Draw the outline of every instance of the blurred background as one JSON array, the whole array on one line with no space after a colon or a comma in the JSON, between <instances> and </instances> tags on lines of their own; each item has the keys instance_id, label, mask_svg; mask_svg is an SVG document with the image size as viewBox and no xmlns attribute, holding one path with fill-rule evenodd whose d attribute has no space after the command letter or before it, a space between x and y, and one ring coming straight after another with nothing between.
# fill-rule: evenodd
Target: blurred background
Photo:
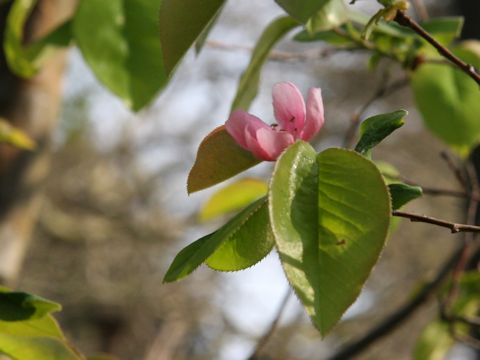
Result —
<instances>
[{"instance_id":1,"label":"blurred background","mask_svg":"<svg viewBox=\"0 0 480 360\"><path fill-rule=\"evenodd\" d=\"M62 303L64 309L57 317L72 342L84 353L106 352L122 359L234 360L247 359L275 316L288 288L276 254L272 253L255 267L239 273L217 273L203 266L182 282L162 285L162 279L170 263L181 248L212 230L223 222L200 224L197 220L198 210L211 194L225 184L187 197L185 182L201 139L213 128L225 122L239 77L249 60L250 50L266 24L283 13L274 1L229 1L198 58L192 51L187 55L169 86L148 109L134 114L97 82L76 48L69 51L61 101L60 121L54 132L53 157L47 180L40 185L44 191L38 218L23 264L17 275L16 287ZM437 270L461 237L431 226L400 222L359 299L345 315L344 319L327 338L321 339L294 296L290 296L278 327L258 359L283 359L300 360L325 358L348 341L362 334L398 306ZM333 52L320 43L296 43L287 38L278 46L263 71L260 93L250 111L268 122L273 119L270 88L278 81L293 81L306 94L309 87L322 87L326 114L326 125L315 141L316 150L341 145L352 118L383 84L404 78L406 73L395 64L383 60L375 71L368 70L368 54L360 52ZM424 185L455 189L459 186L439 154L445 147L424 129L408 88L404 87L393 94L373 103L361 117L403 108L410 110L406 125L376 149L376 159L391 162L406 178ZM368 350L360 359L409 359L421 329L438 313L434 298L400 329ZM409 210L461 222L465 204L460 200L425 196L407 206ZM425 1L430 15L457 14L461 11L460 1ZM474 351L458 344L449 355L449 359L476 359ZM242 176L269 177L272 164L261 164ZM355 8L372 14L376 8L375 1L358 0Z\"/></svg>"}]
</instances>

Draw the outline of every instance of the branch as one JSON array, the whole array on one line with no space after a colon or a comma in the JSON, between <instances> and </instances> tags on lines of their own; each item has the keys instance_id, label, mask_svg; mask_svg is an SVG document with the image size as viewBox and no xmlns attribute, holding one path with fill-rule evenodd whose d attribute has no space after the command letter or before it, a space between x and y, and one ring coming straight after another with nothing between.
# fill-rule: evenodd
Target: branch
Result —
<instances>
[{"instance_id":1,"label":"branch","mask_svg":"<svg viewBox=\"0 0 480 360\"><path fill-rule=\"evenodd\" d=\"M452 233L465 232L480 232L480 226L462 224L450 222L432 217L428 216L411 213L400 211L393 211L392 214L394 216L406 218L413 222L420 222L427 223L438 226L450 229Z\"/></svg>"},{"instance_id":2,"label":"branch","mask_svg":"<svg viewBox=\"0 0 480 360\"><path fill-rule=\"evenodd\" d=\"M291 290L289 286L287 291L282 300L280 304L276 314L271 323L268 329L265 333L259 340L252 354L247 360L260 360L260 355L263 349L273 334L276 329L280 319L285 309L291 294Z\"/></svg>"},{"instance_id":3,"label":"branch","mask_svg":"<svg viewBox=\"0 0 480 360\"><path fill-rule=\"evenodd\" d=\"M427 302L434 293L438 287L444 280L452 268L456 264L463 249L460 248L455 251L446 262L442 265L434 279L428 283L407 303L392 313L384 320L369 331L362 337L348 344L342 349L341 349L328 360L340 360L348 359L363 352L371 345L397 328L410 318L420 306Z\"/></svg>"},{"instance_id":4,"label":"branch","mask_svg":"<svg viewBox=\"0 0 480 360\"><path fill-rule=\"evenodd\" d=\"M480 85L480 75L476 71L474 66L466 63L455 55L449 50L437 41L416 22L402 11L397 11L396 18L395 16L394 21L403 26L407 27L411 29L427 41L434 47L435 47L440 54L453 63L461 70L475 81Z\"/></svg>"}]
</instances>

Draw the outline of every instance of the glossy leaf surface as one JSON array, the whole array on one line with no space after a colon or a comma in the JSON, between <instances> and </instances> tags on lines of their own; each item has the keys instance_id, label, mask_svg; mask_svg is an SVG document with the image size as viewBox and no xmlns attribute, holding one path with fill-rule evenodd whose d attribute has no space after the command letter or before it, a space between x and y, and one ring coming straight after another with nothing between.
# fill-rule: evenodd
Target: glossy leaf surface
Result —
<instances>
[{"instance_id":1,"label":"glossy leaf surface","mask_svg":"<svg viewBox=\"0 0 480 360\"><path fill-rule=\"evenodd\" d=\"M388 191L381 175L375 165L367 159L351 151L340 149L328 149L317 155L309 144L298 142L286 151L277 162L272 180L269 200L270 219L281 261L289 281L318 329L324 335L337 323L346 309L353 303L377 260L386 240L390 217L390 200Z\"/></svg>"},{"instance_id":2,"label":"glossy leaf surface","mask_svg":"<svg viewBox=\"0 0 480 360\"><path fill-rule=\"evenodd\" d=\"M228 133L225 129L225 126L220 126L207 135L200 145L197 154L196 160L189 174L187 182L187 189L188 193L195 192L210 187L230 178L247 169L261 162L254 157L251 153L241 148Z\"/></svg>"}]
</instances>

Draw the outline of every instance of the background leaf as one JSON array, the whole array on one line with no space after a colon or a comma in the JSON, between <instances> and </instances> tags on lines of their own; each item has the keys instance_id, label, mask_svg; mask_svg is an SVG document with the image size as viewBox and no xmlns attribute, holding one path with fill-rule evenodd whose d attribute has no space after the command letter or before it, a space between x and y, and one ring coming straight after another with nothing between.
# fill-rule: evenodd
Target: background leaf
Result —
<instances>
[{"instance_id":1,"label":"background leaf","mask_svg":"<svg viewBox=\"0 0 480 360\"><path fill-rule=\"evenodd\" d=\"M373 163L354 152L341 149L328 149L316 156L315 151L307 144L298 142L285 152L277 162L272 180L270 192L270 219L281 261L288 279L320 332L323 336L337 323L345 310L353 303L377 260L386 240L390 216L390 198L381 174Z\"/></svg>"},{"instance_id":2,"label":"background leaf","mask_svg":"<svg viewBox=\"0 0 480 360\"><path fill-rule=\"evenodd\" d=\"M194 165L190 171L187 182L187 190L189 194L212 186L232 177L237 174L261 162L254 157L251 153L241 148L228 133L225 129L225 126L220 126L207 135L202 142L199 147Z\"/></svg>"},{"instance_id":3,"label":"background leaf","mask_svg":"<svg viewBox=\"0 0 480 360\"><path fill-rule=\"evenodd\" d=\"M416 103L426 125L433 133L448 144L461 151L465 151L478 142L480 135L480 122L477 117L480 112L480 92L476 83L464 73L449 65L424 63L412 74L412 86ZM480 56L464 45L455 49L455 54L476 67L480 67Z\"/></svg>"},{"instance_id":4,"label":"background leaf","mask_svg":"<svg viewBox=\"0 0 480 360\"><path fill-rule=\"evenodd\" d=\"M205 0L201 1L195 0L160 0L161 3L159 16L160 26L160 39L163 52L163 59L167 73L170 74L187 51L194 43L203 31L211 22L216 16L224 4L224 0Z\"/></svg>"},{"instance_id":5,"label":"background leaf","mask_svg":"<svg viewBox=\"0 0 480 360\"><path fill-rule=\"evenodd\" d=\"M26 134L22 131L11 126L9 122L0 118L0 143L3 142L8 143L18 148L27 150L31 150L35 148L35 142Z\"/></svg>"},{"instance_id":6,"label":"background leaf","mask_svg":"<svg viewBox=\"0 0 480 360\"><path fill-rule=\"evenodd\" d=\"M348 21L348 12L345 3L341 0L329 0L309 19L305 26L308 31L313 34L313 33L321 31L329 30L339 26Z\"/></svg>"},{"instance_id":7,"label":"background leaf","mask_svg":"<svg viewBox=\"0 0 480 360\"><path fill-rule=\"evenodd\" d=\"M247 111L249 108L251 103L256 96L258 92L260 77L260 72L262 67L265 62L272 47L287 33L292 29L299 25L296 21L289 17L281 17L276 19L271 23L267 27L262 34L257 42L252 54L249 65L243 73L240 79L236 94L232 104L231 110L240 109Z\"/></svg>"},{"instance_id":8,"label":"background leaf","mask_svg":"<svg viewBox=\"0 0 480 360\"><path fill-rule=\"evenodd\" d=\"M425 327L415 345L413 360L443 360L454 343L454 341L450 334L448 323L441 321L434 321Z\"/></svg>"},{"instance_id":9,"label":"background leaf","mask_svg":"<svg viewBox=\"0 0 480 360\"><path fill-rule=\"evenodd\" d=\"M158 20L157 16L160 6L160 0L81 0L73 24L73 32L77 43L85 59L101 83L118 96L130 107L134 110L139 110L151 101L159 90L165 85L168 79L162 63L162 53L158 36Z\"/></svg>"},{"instance_id":10,"label":"background leaf","mask_svg":"<svg viewBox=\"0 0 480 360\"><path fill-rule=\"evenodd\" d=\"M203 222L208 221L219 216L225 215L234 211L239 210L261 197L266 195L268 188L268 186L266 182L260 179L250 178L245 178L234 182L214 193L201 209L199 213L199 219Z\"/></svg>"}]
</instances>

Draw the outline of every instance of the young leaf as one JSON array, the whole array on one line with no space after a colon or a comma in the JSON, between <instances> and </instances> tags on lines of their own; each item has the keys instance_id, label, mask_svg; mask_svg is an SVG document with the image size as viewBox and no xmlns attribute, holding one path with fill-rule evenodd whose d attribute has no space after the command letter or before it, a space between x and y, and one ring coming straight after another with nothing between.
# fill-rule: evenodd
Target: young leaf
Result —
<instances>
[{"instance_id":1,"label":"young leaf","mask_svg":"<svg viewBox=\"0 0 480 360\"><path fill-rule=\"evenodd\" d=\"M413 186L401 183L392 183L388 185L390 193L392 202L392 209L396 210L400 208L404 205L413 200L423 195L422 188L418 186Z\"/></svg>"},{"instance_id":2,"label":"young leaf","mask_svg":"<svg viewBox=\"0 0 480 360\"><path fill-rule=\"evenodd\" d=\"M224 0L205 0L201 1L195 0L160 0L160 11L159 15L160 27L160 40L163 52L163 59L167 73L170 75L175 67L190 47L199 37L202 32L218 14L224 4Z\"/></svg>"},{"instance_id":3,"label":"young leaf","mask_svg":"<svg viewBox=\"0 0 480 360\"><path fill-rule=\"evenodd\" d=\"M399 110L392 113L382 114L371 117L362 122L360 129L360 139L355 148L356 151L363 155L368 154L371 149L380 143L380 142L394 131L404 125L403 119L408 113L404 110Z\"/></svg>"},{"instance_id":4,"label":"young leaf","mask_svg":"<svg viewBox=\"0 0 480 360\"><path fill-rule=\"evenodd\" d=\"M276 19L268 25L258 40L251 57L250 62L247 68L243 73L240 79L236 94L231 107L232 111L236 109L241 109L247 111L251 103L256 96L258 91L261 69L272 47L287 33L292 29L299 25L296 21L289 17L281 17Z\"/></svg>"},{"instance_id":5,"label":"young leaf","mask_svg":"<svg viewBox=\"0 0 480 360\"><path fill-rule=\"evenodd\" d=\"M324 6L332 0L275 0L287 13L299 21L305 23L314 15Z\"/></svg>"},{"instance_id":6,"label":"young leaf","mask_svg":"<svg viewBox=\"0 0 480 360\"><path fill-rule=\"evenodd\" d=\"M217 270L228 271L240 270L254 265L270 252L273 245L273 238L271 234L266 203L266 199L262 198L247 207L217 231L200 239L186 247L177 255L164 278L164 282L172 282L185 277L206 261L209 266Z\"/></svg>"},{"instance_id":7,"label":"young leaf","mask_svg":"<svg viewBox=\"0 0 480 360\"><path fill-rule=\"evenodd\" d=\"M135 111L139 110L151 101L159 90L168 82L167 74L162 63L162 52L158 38L158 20L157 16L160 6L160 0L147 1L143 0L81 0L73 24L73 32L77 43L85 59L98 79L111 91L118 96L130 107Z\"/></svg>"},{"instance_id":8,"label":"young leaf","mask_svg":"<svg viewBox=\"0 0 480 360\"><path fill-rule=\"evenodd\" d=\"M267 194L268 186L263 180L252 178L244 178L229 185L213 194L209 200L205 204L200 211L199 216L200 221L204 222L212 219L232 212L243 208L252 202Z\"/></svg>"},{"instance_id":9,"label":"young leaf","mask_svg":"<svg viewBox=\"0 0 480 360\"><path fill-rule=\"evenodd\" d=\"M426 126L438 137L461 152L465 152L480 140L480 122L477 117L480 112L480 93L477 83L461 71L447 64L434 64L424 63L412 74L412 87L417 106L421 113ZM465 46L454 48L454 52L464 60L476 67L480 67L480 56Z\"/></svg>"},{"instance_id":10,"label":"young leaf","mask_svg":"<svg viewBox=\"0 0 480 360\"><path fill-rule=\"evenodd\" d=\"M321 334L325 335L338 321L345 310L353 303L377 260L386 240L390 216L390 200L387 188L376 166L367 159L351 151L340 149L328 149L318 155L307 143L297 142L286 151L277 162L272 179L269 198L270 219L281 261L288 279Z\"/></svg>"},{"instance_id":11,"label":"young leaf","mask_svg":"<svg viewBox=\"0 0 480 360\"><path fill-rule=\"evenodd\" d=\"M24 29L27 20L38 0L15 0L12 5L8 14L5 30L4 41L4 47L5 55L9 68L17 75L25 78L29 78L36 74L43 61L56 49L67 46L71 39L70 22L68 21L58 27L43 38L36 42L27 46L23 45Z\"/></svg>"},{"instance_id":12,"label":"young leaf","mask_svg":"<svg viewBox=\"0 0 480 360\"><path fill-rule=\"evenodd\" d=\"M21 292L15 292L4 290L0 290L0 320L5 321L17 321L41 318L52 312L61 310L61 305L43 298L33 295Z\"/></svg>"},{"instance_id":13,"label":"young leaf","mask_svg":"<svg viewBox=\"0 0 480 360\"><path fill-rule=\"evenodd\" d=\"M422 27L438 41L442 44L447 46L454 40L460 36L463 27L464 21L464 17L437 17L421 23Z\"/></svg>"},{"instance_id":14,"label":"young leaf","mask_svg":"<svg viewBox=\"0 0 480 360\"><path fill-rule=\"evenodd\" d=\"M207 135L199 146L195 162L188 176L187 185L187 190L189 194L209 187L219 183L261 162L254 157L251 153L241 148L228 133L225 129L225 126L220 126Z\"/></svg>"}]
</instances>

